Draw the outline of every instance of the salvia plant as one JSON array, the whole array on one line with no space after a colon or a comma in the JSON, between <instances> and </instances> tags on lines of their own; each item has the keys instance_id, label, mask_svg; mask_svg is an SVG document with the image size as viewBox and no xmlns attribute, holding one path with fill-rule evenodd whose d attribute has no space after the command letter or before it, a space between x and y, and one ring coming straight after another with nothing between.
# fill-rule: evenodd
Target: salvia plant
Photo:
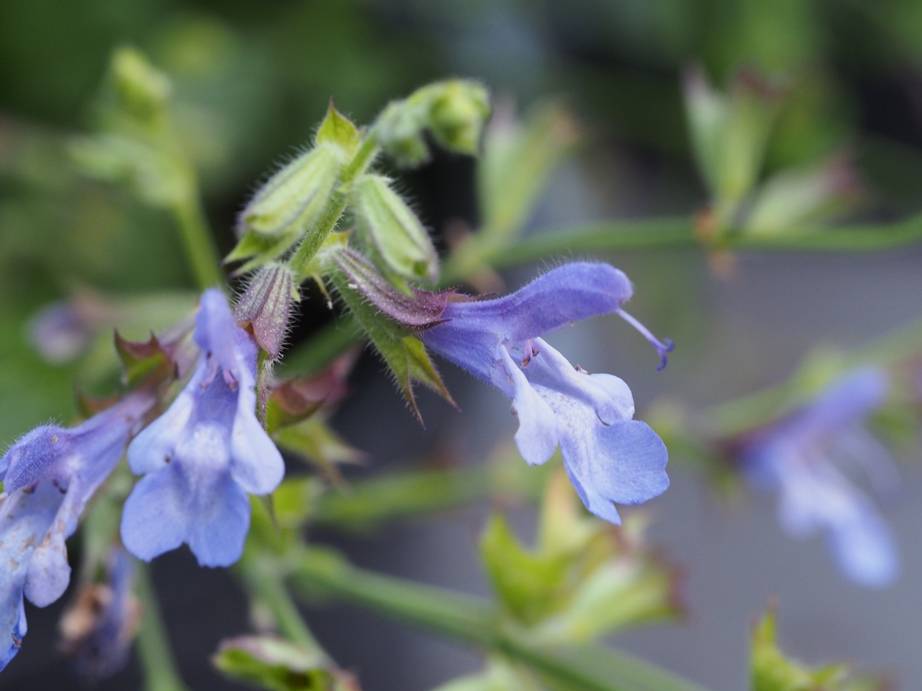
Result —
<instances>
[{"instance_id":1,"label":"salvia plant","mask_svg":"<svg viewBox=\"0 0 922 691\"><path fill-rule=\"evenodd\" d=\"M561 103L547 102L520 118L510 106L495 108L485 85L461 78L433 83L386 105L372 123L359 127L330 103L310 142L259 186L237 215L235 247L220 262L202 210L198 178L175 127L170 81L137 51L122 48L115 55L98 107L98 130L73 140L69 152L84 174L127 187L137 199L173 219L199 292L121 298L84 288L35 316L29 332L39 354L56 363L97 351L96 369L120 368L120 383L105 398L80 397L80 420L40 425L11 442L0 460L0 670L28 645L30 612L73 593L60 623L62 646L85 676L99 679L121 669L136 643L149 690L186 689L165 636L146 564L171 550L188 549L202 567L231 568L252 603L254 628L227 637L213 652L213 666L229 678L264 689L362 689L362 676L340 667L314 636L295 601L322 597L362 606L484 651L482 670L444 683L440 691L531 689L694 691L703 687L599 642L612 633L684 617L695 608L682 597L682 568L649 541L645 528L656 507L637 508L669 490L669 448L727 484L769 495L777 505L780 528L796 538L821 537L844 576L868 588L888 586L899 573L899 548L878 501L899 477L890 449L922 396L922 339L917 325L851 353L818 353L782 386L710 408L689 409L665 400L639 415L629 383L635 373L615 361L591 374L552 344L557 331L592 317L619 317L618 339L643 339L653 348L648 367L663 371L674 345L627 307L633 295L651 289L649 280L591 256L615 249L696 246L715 257L735 249L872 248L917 239L918 227L835 229L826 225L847 210L855 180L844 157L764 177L763 156L784 97L784 85L743 73L723 92L693 69L684 84L691 140L708 196L695 216L626 223L606 222L525 238L522 233L551 173L579 141L579 127ZM341 469L361 456L328 422L349 391L348 380L361 343L373 348L413 417L424 422L419 385L456 405L438 368L456 366L509 401L509 441L476 467L399 471L366 479ZM308 529L365 530L485 497L497 508L484 525L478 546L493 597L479 598L370 572L308 538ZM480 228L456 237L444 253L401 189L401 170L425 165L435 148L476 158ZM881 679L858 676L845 665L807 666L779 649L773 608L754 627L751 644L751 688L757 691L882 689ZM306 301L320 301L336 320L305 344L288 344ZM514 499L538 504L538 521L527 540L501 509ZM551 258L530 281L504 289L497 268ZM77 532L83 535L78 569L68 554ZM133 341L114 329L148 329L150 338Z\"/></svg>"}]
</instances>

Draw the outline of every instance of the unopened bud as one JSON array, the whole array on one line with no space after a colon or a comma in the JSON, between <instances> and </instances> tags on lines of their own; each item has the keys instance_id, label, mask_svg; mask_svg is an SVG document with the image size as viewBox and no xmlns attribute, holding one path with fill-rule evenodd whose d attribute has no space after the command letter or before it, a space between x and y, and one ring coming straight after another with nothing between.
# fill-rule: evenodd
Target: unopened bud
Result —
<instances>
[{"instance_id":1,"label":"unopened bud","mask_svg":"<svg viewBox=\"0 0 922 691\"><path fill-rule=\"evenodd\" d=\"M120 47L112 56L111 69L114 87L121 106L132 115L141 119L150 119L163 111L169 97L171 86L168 78L151 64L141 52L131 47Z\"/></svg>"},{"instance_id":2,"label":"unopened bud","mask_svg":"<svg viewBox=\"0 0 922 691\"><path fill-rule=\"evenodd\" d=\"M347 249L336 254L336 263L347 279L347 288L360 294L363 298L391 320L406 328L417 330L427 329L442 322L441 318L451 296L449 293L442 293L413 289L409 294L399 291L386 280L365 257L353 250Z\"/></svg>"},{"instance_id":3,"label":"unopened bud","mask_svg":"<svg viewBox=\"0 0 922 691\"><path fill-rule=\"evenodd\" d=\"M456 80L439 84L431 104L429 114L429 125L433 134L442 146L452 151L472 155L477 153L484 124L490 112L488 93L482 85L472 81Z\"/></svg>"},{"instance_id":4,"label":"unopened bud","mask_svg":"<svg viewBox=\"0 0 922 691\"><path fill-rule=\"evenodd\" d=\"M438 270L438 257L427 231L414 213L406 203L392 188L387 178L376 175L364 175L357 183L354 190L354 210L358 231L364 240L383 261L387 268L399 275L411 279L425 278L435 280Z\"/></svg>"},{"instance_id":5,"label":"unopened bud","mask_svg":"<svg viewBox=\"0 0 922 691\"><path fill-rule=\"evenodd\" d=\"M264 267L255 273L237 304L234 314L239 321L248 323L258 344L274 359L280 355L287 332L293 304L299 297L292 271L284 264L273 263Z\"/></svg>"},{"instance_id":6,"label":"unopened bud","mask_svg":"<svg viewBox=\"0 0 922 691\"><path fill-rule=\"evenodd\" d=\"M298 157L273 175L244 208L238 219L238 234L242 236L249 230L265 236L280 236L290 233L299 234L307 229L321 214L336 182L343 160L340 148L330 143L321 143Z\"/></svg>"}]
</instances>

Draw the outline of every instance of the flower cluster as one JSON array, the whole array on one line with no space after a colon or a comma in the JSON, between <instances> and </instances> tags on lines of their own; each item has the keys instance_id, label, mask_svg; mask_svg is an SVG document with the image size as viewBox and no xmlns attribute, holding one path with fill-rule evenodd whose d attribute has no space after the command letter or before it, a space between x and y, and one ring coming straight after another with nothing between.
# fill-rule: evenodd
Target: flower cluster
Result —
<instances>
[{"instance_id":1,"label":"flower cluster","mask_svg":"<svg viewBox=\"0 0 922 691\"><path fill-rule=\"evenodd\" d=\"M247 494L268 494L278 485L285 470L282 457L256 417L257 346L250 335L237 325L225 297L217 289L204 292L196 320L195 341L199 349L198 362L188 383L165 413L141 431L144 420L158 400L152 387L142 386L111 407L70 430L53 424L40 426L19 439L0 460L0 474L4 491L0 498L0 557L6 566L0 574L0 670L17 654L27 629L23 598L41 607L56 601L68 586L70 574L64 541L74 532L86 504L117 465L126 449L131 469L144 476L129 496L123 511L121 535L124 545L133 555L147 560L187 542L203 566L226 566L239 559L248 527L250 510Z\"/></svg>"}]
</instances>

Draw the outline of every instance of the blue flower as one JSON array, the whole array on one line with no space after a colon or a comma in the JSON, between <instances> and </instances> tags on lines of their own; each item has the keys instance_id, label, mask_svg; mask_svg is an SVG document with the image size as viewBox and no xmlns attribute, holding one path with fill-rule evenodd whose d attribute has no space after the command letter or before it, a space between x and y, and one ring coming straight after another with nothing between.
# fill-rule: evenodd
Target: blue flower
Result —
<instances>
[{"instance_id":1,"label":"blue flower","mask_svg":"<svg viewBox=\"0 0 922 691\"><path fill-rule=\"evenodd\" d=\"M250 509L247 493L261 495L273 492L285 472L282 457L256 417L256 390L257 347L249 335L237 325L225 298L217 289L204 292L196 321L195 340L201 351L192 378L166 412L143 431L129 444L128 459L133 472L144 475L135 487L124 506L121 530L123 542L130 552L147 561L186 542L202 566L228 566L240 557L249 525Z\"/></svg>"},{"instance_id":2,"label":"blue flower","mask_svg":"<svg viewBox=\"0 0 922 691\"><path fill-rule=\"evenodd\" d=\"M850 471L859 470L877 483L891 479L893 470L887 453L862 425L865 419L886 400L889 384L886 373L878 369L868 368L855 371L836 381L805 407L760 433L750 442L745 452L747 473L752 485L779 493L779 519L786 531L801 538L822 531L838 563L848 577L861 584L880 587L892 582L898 573L898 555L891 532L871 501L852 480Z\"/></svg>"},{"instance_id":3,"label":"blue flower","mask_svg":"<svg viewBox=\"0 0 922 691\"><path fill-rule=\"evenodd\" d=\"M632 287L624 273L608 265L596 263L571 263L550 271L514 293L495 300L449 302L440 318L443 322L421 333L426 346L484 381L493 384L511 399L520 425L515 438L520 453L529 464L544 464L560 446L568 475L585 506L594 514L616 524L621 521L614 504L637 504L653 498L668 489L667 450L660 438L646 423L632 420L634 407L631 391L621 379L608 374L590 374L572 365L540 336L571 322L606 313L617 313L639 329L659 350L663 364L672 344L659 341L620 307L632 296Z\"/></svg>"},{"instance_id":4,"label":"blue flower","mask_svg":"<svg viewBox=\"0 0 922 691\"><path fill-rule=\"evenodd\" d=\"M0 460L0 475L4 490L0 500L0 670L17 654L27 629L23 597L41 608L57 600L67 588L70 576L65 541L75 530L82 511L96 490L118 463L130 436L153 403L148 394L132 394L119 403L72 429L49 425L40 426L19 439Z\"/></svg>"}]
</instances>

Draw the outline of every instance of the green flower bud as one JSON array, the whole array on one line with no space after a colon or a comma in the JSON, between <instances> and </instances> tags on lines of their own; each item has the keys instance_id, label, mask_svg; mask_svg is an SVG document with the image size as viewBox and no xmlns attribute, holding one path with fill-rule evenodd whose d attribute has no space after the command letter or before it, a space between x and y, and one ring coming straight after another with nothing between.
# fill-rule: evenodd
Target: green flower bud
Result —
<instances>
[{"instance_id":1,"label":"green flower bud","mask_svg":"<svg viewBox=\"0 0 922 691\"><path fill-rule=\"evenodd\" d=\"M134 48L123 47L116 50L112 57L111 66L112 82L120 105L125 111L142 120L148 120L156 117L165 110L172 86L167 77L148 62L145 56Z\"/></svg>"},{"instance_id":2,"label":"green flower bud","mask_svg":"<svg viewBox=\"0 0 922 691\"><path fill-rule=\"evenodd\" d=\"M404 100L391 103L382 114L375 129L376 136L383 149L402 166L417 166L428 159L428 151L423 133L428 128L439 143L449 150L472 155L477 153L484 124L490 112L488 92L478 83L466 80L451 80L431 84L419 89Z\"/></svg>"},{"instance_id":3,"label":"green flower bud","mask_svg":"<svg viewBox=\"0 0 922 691\"><path fill-rule=\"evenodd\" d=\"M458 80L439 84L431 103L428 124L439 143L447 149L461 153L473 155L477 153L484 124L490 112L489 97L485 87L475 82Z\"/></svg>"},{"instance_id":4,"label":"green flower bud","mask_svg":"<svg viewBox=\"0 0 922 691\"><path fill-rule=\"evenodd\" d=\"M422 133L425 127L424 117L425 113L419 108L410 107L408 100L390 103L380 117L376 132L382 147L390 157L394 159L398 166L409 168L421 165L429 159L429 151Z\"/></svg>"},{"instance_id":5,"label":"green flower bud","mask_svg":"<svg viewBox=\"0 0 922 691\"><path fill-rule=\"evenodd\" d=\"M241 236L249 230L267 236L279 237L293 231L298 234L309 227L320 215L332 191L344 161L340 148L330 143L321 143L298 157L273 175L244 208L238 219L238 232Z\"/></svg>"},{"instance_id":6,"label":"green flower bud","mask_svg":"<svg viewBox=\"0 0 922 691\"><path fill-rule=\"evenodd\" d=\"M392 188L388 179L378 175L364 175L356 183L353 194L353 208L357 229L363 239L388 269L401 276L411 279L425 278L435 280L438 270L438 258L427 231L414 213L406 203Z\"/></svg>"}]
</instances>

